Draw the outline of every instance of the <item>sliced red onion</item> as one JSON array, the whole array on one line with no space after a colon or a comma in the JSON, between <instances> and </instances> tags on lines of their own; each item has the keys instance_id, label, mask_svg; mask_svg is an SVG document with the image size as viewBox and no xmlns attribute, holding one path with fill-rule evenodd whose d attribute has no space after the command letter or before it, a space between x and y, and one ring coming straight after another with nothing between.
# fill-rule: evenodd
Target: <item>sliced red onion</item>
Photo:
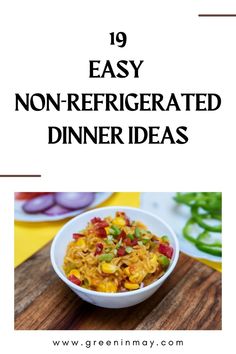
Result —
<instances>
[{"instance_id":1,"label":"sliced red onion","mask_svg":"<svg viewBox=\"0 0 236 354\"><path fill-rule=\"evenodd\" d=\"M54 196L56 204L68 209L75 210L87 207L88 206L93 202L94 198L94 193L88 192L90 193L84 192L59 192L54 194Z\"/></svg>"},{"instance_id":2,"label":"sliced red onion","mask_svg":"<svg viewBox=\"0 0 236 354\"><path fill-rule=\"evenodd\" d=\"M55 205L51 207L43 212L45 215L52 216L62 215L66 213L71 212L71 210L63 207L59 205Z\"/></svg>"},{"instance_id":3,"label":"sliced red onion","mask_svg":"<svg viewBox=\"0 0 236 354\"><path fill-rule=\"evenodd\" d=\"M39 213L44 211L53 206L55 203L54 199L52 194L48 194L46 195L42 195L34 198L24 203L22 207L24 211L24 212L32 214Z\"/></svg>"}]
</instances>

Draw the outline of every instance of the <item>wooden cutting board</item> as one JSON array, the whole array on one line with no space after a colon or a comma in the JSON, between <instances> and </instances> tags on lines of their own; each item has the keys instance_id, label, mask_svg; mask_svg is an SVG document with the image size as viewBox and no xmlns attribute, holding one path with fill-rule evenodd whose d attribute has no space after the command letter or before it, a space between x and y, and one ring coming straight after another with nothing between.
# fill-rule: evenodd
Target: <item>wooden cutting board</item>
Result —
<instances>
[{"instance_id":1,"label":"wooden cutting board","mask_svg":"<svg viewBox=\"0 0 236 354\"><path fill-rule=\"evenodd\" d=\"M125 330L135 329L164 330L221 330L221 273L185 255L181 254L175 270L162 286L154 295L142 303L132 307L121 309L103 309L87 303L78 297L58 278L51 266L49 254L50 248L49 244L21 265L15 271L15 330L48 330L59 329L82 330L87 329L100 330L104 329Z\"/></svg>"}]
</instances>

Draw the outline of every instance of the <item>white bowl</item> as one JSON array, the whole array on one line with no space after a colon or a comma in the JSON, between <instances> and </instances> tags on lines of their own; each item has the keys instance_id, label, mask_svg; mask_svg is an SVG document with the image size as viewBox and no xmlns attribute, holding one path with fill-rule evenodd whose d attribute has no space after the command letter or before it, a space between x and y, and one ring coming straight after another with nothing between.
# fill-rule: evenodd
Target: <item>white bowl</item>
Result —
<instances>
[{"instance_id":1,"label":"white bowl","mask_svg":"<svg viewBox=\"0 0 236 354\"><path fill-rule=\"evenodd\" d=\"M117 206L115 207L105 207L92 210L79 215L65 224L55 237L51 247L51 261L54 269L57 274L79 297L88 302L101 307L112 308L120 308L132 306L143 301L152 295L164 282L170 275L174 269L178 260L179 254L179 245L177 237L171 227L161 219L153 214L140 209L128 207ZM95 216L102 218L109 216L115 216L116 211L124 211L131 220L137 220L143 222L148 228L152 232L157 235L167 235L174 250L174 253L169 267L163 276L149 285L140 289L128 292L116 293L107 293L90 290L77 286L68 280L65 275L62 267L68 243L72 240L72 234L86 227L88 222Z\"/></svg>"}]
</instances>

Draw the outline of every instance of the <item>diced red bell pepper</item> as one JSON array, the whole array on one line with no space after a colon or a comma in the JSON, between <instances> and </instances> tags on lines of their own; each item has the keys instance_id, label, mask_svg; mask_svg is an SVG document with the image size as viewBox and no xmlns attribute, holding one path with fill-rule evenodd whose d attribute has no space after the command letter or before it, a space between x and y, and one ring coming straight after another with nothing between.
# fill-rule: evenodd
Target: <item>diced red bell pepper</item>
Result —
<instances>
[{"instance_id":1,"label":"diced red bell pepper","mask_svg":"<svg viewBox=\"0 0 236 354\"><path fill-rule=\"evenodd\" d=\"M120 240L122 239L123 241L125 239L127 235L126 234L124 230L123 229L119 235L118 235L117 239Z\"/></svg>"},{"instance_id":2,"label":"diced red bell pepper","mask_svg":"<svg viewBox=\"0 0 236 354\"><path fill-rule=\"evenodd\" d=\"M132 240L131 239L127 237L127 239L126 237L123 241L126 245L127 246L131 246L132 244Z\"/></svg>"},{"instance_id":3,"label":"diced red bell pepper","mask_svg":"<svg viewBox=\"0 0 236 354\"><path fill-rule=\"evenodd\" d=\"M161 243L159 245L159 249L158 249L160 253L164 255L170 259L172 258L173 252L173 248L167 244Z\"/></svg>"},{"instance_id":4,"label":"diced red bell pepper","mask_svg":"<svg viewBox=\"0 0 236 354\"><path fill-rule=\"evenodd\" d=\"M91 219L91 223L94 224L95 224L102 221L102 219L98 217L95 217Z\"/></svg>"},{"instance_id":5,"label":"diced red bell pepper","mask_svg":"<svg viewBox=\"0 0 236 354\"><path fill-rule=\"evenodd\" d=\"M129 218L125 215L126 226L131 226L131 223Z\"/></svg>"},{"instance_id":6,"label":"diced red bell pepper","mask_svg":"<svg viewBox=\"0 0 236 354\"><path fill-rule=\"evenodd\" d=\"M94 217L91 221L92 224L94 224L94 226L97 230L97 228L101 228L104 227L102 228L109 226L108 222L98 217Z\"/></svg>"},{"instance_id":7,"label":"diced red bell pepper","mask_svg":"<svg viewBox=\"0 0 236 354\"><path fill-rule=\"evenodd\" d=\"M109 226L108 222L98 217L93 217L95 218L91 219L91 223L94 225L92 229L92 232L96 232L94 233L99 237L105 238L107 235L105 228L105 227Z\"/></svg>"},{"instance_id":8,"label":"diced red bell pepper","mask_svg":"<svg viewBox=\"0 0 236 354\"><path fill-rule=\"evenodd\" d=\"M79 233L73 233L73 239L76 240L80 238L80 237L84 237L84 235Z\"/></svg>"},{"instance_id":9,"label":"diced red bell pepper","mask_svg":"<svg viewBox=\"0 0 236 354\"><path fill-rule=\"evenodd\" d=\"M95 256L101 254L103 249L103 244L101 243L97 243L96 245L96 249L94 254Z\"/></svg>"},{"instance_id":10,"label":"diced red bell pepper","mask_svg":"<svg viewBox=\"0 0 236 354\"><path fill-rule=\"evenodd\" d=\"M81 285L81 280L76 277L77 276L71 275L67 278L71 281L71 282L79 286Z\"/></svg>"},{"instance_id":11,"label":"diced red bell pepper","mask_svg":"<svg viewBox=\"0 0 236 354\"><path fill-rule=\"evenodd\" d=\"M98 237L105 238L107 237L107 234L105 228L99 228L95 230L95 232Z\"/></svg>"},{"instance_id":12,"label":"diced red bell pepper","mask_svg":"<svg viewBox=\"0 0 236 354\"><path fill-rule=\"evenodd\" d=\"M99 222L95 224L94 223L94 227L95 229L108 227L109 225L107 221L103 220Z\"/></svg>"},{"instance_id":13,"label":"diced red bell pepper","mask_svg":"<svg viewBox=\"0 0 236 354\"><path fill-rule=\"evenodd\" d=\"M138 243L138 238L134 238L134 240L132 240L131 245L132 246L136 246Z\"/></svg>"},{"instance_id":14,"label":"diced red bell pepper","mask_svg":"<svg viewBox=\"0 0 236 354\"><path fill-rule=\"evenodd\" d=\"M117 256L119 256L120 257L125 255L126 253L125 247L121 246L121 248L120 246L117 252Z\"/></svg>"}]
</instances>

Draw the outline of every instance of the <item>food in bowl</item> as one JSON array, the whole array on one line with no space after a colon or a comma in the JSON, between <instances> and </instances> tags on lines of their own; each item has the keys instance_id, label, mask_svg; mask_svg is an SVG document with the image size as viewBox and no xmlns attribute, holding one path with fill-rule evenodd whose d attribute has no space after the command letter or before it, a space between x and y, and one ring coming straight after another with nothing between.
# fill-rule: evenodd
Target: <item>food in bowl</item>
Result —
<instances>
[{"instance_id":1,"label":"food in bowl","mask_svg":"<svg viewBox=\"0 0 236 354\"><path fill-rule=\"evenodd\" d=\"M72 235L72 239L67 248L63 267L65 274L69 281L82 288L99 292L111 293L128 292L142 288L152 283L163 276L169 267L173 254L173 249L166 235L155 235L140 221L131 221L124 212L117 211L114 217L109 216L104 218L94 217L90 220L85 228Z\"/></svg>"}]
</instances>

